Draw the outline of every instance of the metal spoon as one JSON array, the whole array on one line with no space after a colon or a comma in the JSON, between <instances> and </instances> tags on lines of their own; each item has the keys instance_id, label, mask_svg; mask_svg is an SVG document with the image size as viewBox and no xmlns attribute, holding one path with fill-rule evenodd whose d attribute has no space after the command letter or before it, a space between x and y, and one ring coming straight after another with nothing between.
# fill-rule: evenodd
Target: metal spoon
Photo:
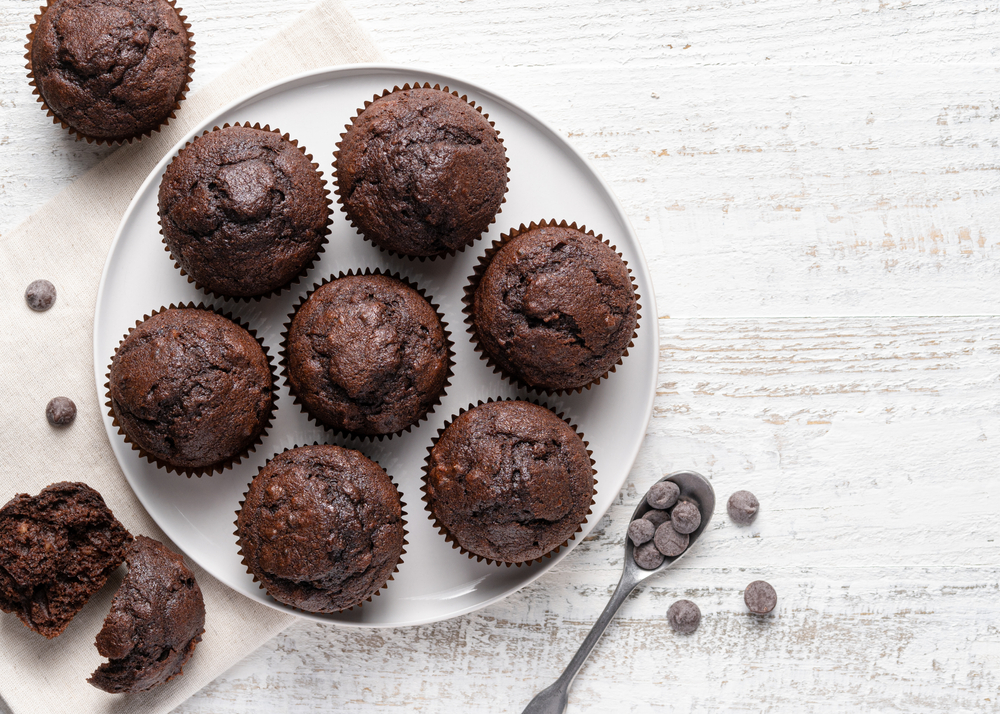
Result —
<instances>
[{"instance_id":1,"label":"metal spoon","mask_svg":"<svg viewBox=\"0 0 1000 714\"><path fill-rule=\"evenodd\" d=\"M618 610L632 591L642 582L662 572L688 552L710 523L715 506L715 494L710 482L698 473L691 471L677 471L665 477L660 481L673 481L680 489L679 499L694 501L699 508L701 515L701 523L698 529L690 534L689 546L680 556L666 557L660 566L651 570L642 569L634 562L632 540L626 537L624 565L621 578L609 602L579 649L561 676L551 685L536 695L521 714L564 714L568 703L568 690L573 680ZM650 509L644 497L633 513L632 520L640 518Z\"/></svg>"}]
</instances>

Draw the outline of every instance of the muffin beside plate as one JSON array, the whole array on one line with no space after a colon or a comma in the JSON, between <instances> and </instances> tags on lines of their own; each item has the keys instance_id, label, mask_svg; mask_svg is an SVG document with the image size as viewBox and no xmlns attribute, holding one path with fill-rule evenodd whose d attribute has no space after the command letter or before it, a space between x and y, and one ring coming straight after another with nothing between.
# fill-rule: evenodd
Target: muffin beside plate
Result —
<instances>
[{"instance_id":1,"label":"muffin beside plate","mask_svg":"<svg viewBox=\"0 0 1000 714\"><path fill-rule=\"evenodd\" d=\"M147 136L173 117L187 91L193 69L193 44L189 25L171 0L51 0L35 19L28 36L27 53L29 76L43 108L79 139L101 143L120 143Z\"/></svg>"}]
</instances>

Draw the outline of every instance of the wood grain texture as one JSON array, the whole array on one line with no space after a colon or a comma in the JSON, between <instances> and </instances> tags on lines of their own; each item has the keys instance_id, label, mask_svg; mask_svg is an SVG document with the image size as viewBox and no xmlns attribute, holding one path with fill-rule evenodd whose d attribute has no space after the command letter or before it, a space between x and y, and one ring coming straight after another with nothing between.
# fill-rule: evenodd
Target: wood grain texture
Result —
<instances>
[{"instance_id":1,"label":"wood grain texture","mask_svg":"<svg viewBox=\"0 0 1000 714\"><path fill-rule=\"evenodd\" d=\"M1000 201L1000 8L993 2L933 1L580 2L542 5L524 0L370 0L350 7L391 58L469 77L538 112L584 152L617 192L640 236L655 281L661 338L661 378L646 442L624 491L595 532L549 575L501 603L457 620L415 628L360 632L302 623L287 631L184 704L178 712L516 712L561 670L609 597L621 563L625 521L644 489L664 472L690 467L710 476L721 501L740 487L756 492L763 509L754 527L736 528L719 509L712 528L676 570L636 591L571 690L571 711L994 712L1000 700L1000 632L996 620L1000 581L1000 478ZM20 0L0 0L0 235L109 151L73 142L41 115L24 81L21 41L34 9ZM310 3L306 0L184 1L198 44L196 87ZM693 636L676 636L665 623L665 609L680 596L697 601L705 619ZM779 609L763 620L745 613L742 587L760 577L776 585Z\"/></svg>"}]
</instances>

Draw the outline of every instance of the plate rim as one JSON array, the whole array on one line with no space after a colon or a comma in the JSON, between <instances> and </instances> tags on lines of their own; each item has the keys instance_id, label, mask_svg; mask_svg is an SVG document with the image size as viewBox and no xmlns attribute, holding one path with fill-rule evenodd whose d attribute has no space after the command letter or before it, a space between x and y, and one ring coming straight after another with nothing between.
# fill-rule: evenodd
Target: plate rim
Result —
<instances>
[{"instance_id":1,"label":"plate rim","mask_svg":"<svg viewBox=\"0 0 1000 714\"><path fill-rule=\"evenodd\" d=\"M164 154L136 190L120 221L107 252L95 301L93 332L93 351L95 378L99 406L109 444L117 433L104 409L105 357L100 354L98 344L101 322L101 307L108 278L111 261L139 199L153 181L159 178L168 162L191 140L227 113L291 84L336 79L337 75L384 72L420 75L442 79L468 89L518 112L556 141L603 190L615 212L622 218L624 227L640 258L638 265L630 265L649 287L648 296L639 296L645 303L647 316L643 329L650 330L656 356L652 361L652 387L646 396L644 409L643 436L629 453L623 481L618 487L619 492L636 461L650 423L657 382L659 345L658 318L652 280L642 246L629 218L616 194L581 152L547 122L520 104L473 81L418 65L400 65L389 63L356 63L340 65L331 65L305 71L270 82L226 104L200 121ZM372 629L416 626L454 619L485 608L506 598L539 579L572 552L594 528L607 511L592 515L568 545L536 567L517 585L483 601L461 609L446 616L391 622L342 621L323 618L322 614L300 611L272 600L252 598L213 574L196 556L174 543L173 545L219 583L243 597L289 615L333 626ZM134 495L159 529L163 529L112 448L115 460Z\"/></svg>"}]
</instances>

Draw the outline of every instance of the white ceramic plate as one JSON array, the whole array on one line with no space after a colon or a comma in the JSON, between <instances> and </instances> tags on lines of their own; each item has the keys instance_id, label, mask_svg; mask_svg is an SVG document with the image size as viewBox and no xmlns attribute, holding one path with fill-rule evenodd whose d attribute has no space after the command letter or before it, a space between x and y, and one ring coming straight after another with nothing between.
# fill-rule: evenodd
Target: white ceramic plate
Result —
<instances>
[{"instance_id":1,"label":"white ceramic plate","mask_svg":"<svg viewBox=\"0 0 1000 714\"><path fill-rule=\"evenodd\" d=\"M352 268L381 267L413 279L442 310L455 343L454 377L441 405L410 432L378 443L352 442L325 434L294 405L280 376L275 420L262 445L236 468L210 477L192 478L171 474L139 458L104 414L104 422L116 457L138 498L164 532L194 561L230 587L255 600L296 615L344 625L365 627L415 625L454 617L488 605L518 590L550 569L590 532L619 492L639 450L651 412L657 372L657 329L651 283L638 241L613 193L569 143L536 117L507 100L469 82L421 69L380 65L358 65L313 71L263 88L211 116L164 157L142 185L126 213L110 250L100 285L95 318L95 377L103 405L107 369L114 351L128 329L150 311L169 304L192 301L221 306L251 325L277 359L282 328L299 297L323 278ZM157 193L163 169L189 139L219 124L250 121L285 131L311 154L331 184L333 151L343 129L363 103L386 88L410 82L447 85L482 106L504 139L510 168L507 200L487 236L457 256L423 262L390 257L362 239L335 203L332 233L320 260L300 284L276 297L249 303L213 300L182 277L165 251L158 228ZM637 284L642 308L638 336L622 366L598 386L579 394L541 400L578 424L593 450L598 482L593 514L569 546L541 563L515 567L480 564L452 548L432 526L419 491L426 448L446 419L472 403L492 397L526 396L494 374L472 349L462 314L463 289L477 259L500 234L519 224L552 218L578 222L604 235L624 255ZM233 534L235 512L251 479L267 459L286 448L316 441L353 446L380 463L400 487L405 505L409 546L394 580L374 600L343 614L312 615L292 610L270 599L244 570Z\"/></svg>"}]
</instances>

